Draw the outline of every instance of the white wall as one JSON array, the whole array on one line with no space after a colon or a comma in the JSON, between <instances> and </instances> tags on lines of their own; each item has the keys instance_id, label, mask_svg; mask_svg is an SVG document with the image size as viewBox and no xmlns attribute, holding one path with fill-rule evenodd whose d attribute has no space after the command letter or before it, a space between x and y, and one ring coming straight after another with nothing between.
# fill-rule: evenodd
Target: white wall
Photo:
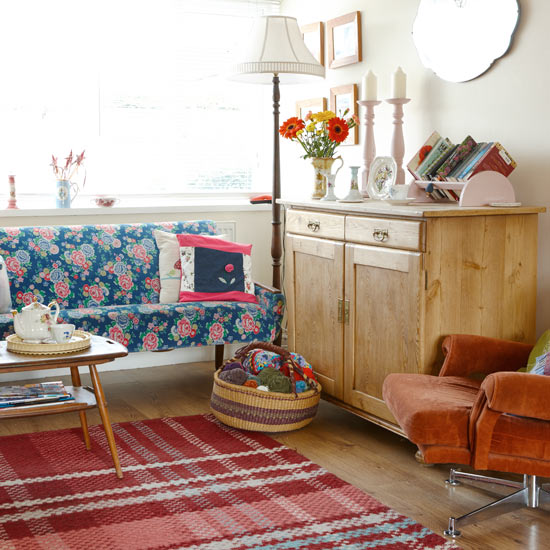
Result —
<instances>
[{"instance_id":1,"label":"white wall","mask_svg":"<svg viewBox=\"0 0 550 550\"><path fill-rule=\"evenodd\" d=\"M299 24L323 21L354 11L362 11L363 59L361 63L327 71L327 78L306 86L284 86L281 90L281 121L295 114L295 100L324 96L328 98L330 87L353 83L361 84L362 76L371 68L378 76L378 98L389 98L391 74L399 64L407 74L407 95L412 100L404 109L405 163L434 129L458 143L469 133L478 141L501 141L519 165L510 176L518 199L525 204L550 206L550 105L548 91L550 87L550 42L548 38L548 25L550 21L550 3L546 0L520 0L521 16L511 49L485 74L469 82L451 83L443 81L422 66L412 39L412 28L419 2L415 0L282 0L283 14L297 17ZM539 231L539 254L537 332L550 328L550 256L548 242L550 231L550 212L540 216ZM294 196L294 187L298 181L305 195L311 192L313 172L309 162L300 159L301 152L298 144L281 140L283 195ZM389 155L392 131L392 108L383 102L376 110L375 135L378 155ZM338 148L347 165L362 164L362 132L360 132L360 145ZM337 194L349 185L348 171L344 166L337 179Z\"/></svg>"}]
</instances>

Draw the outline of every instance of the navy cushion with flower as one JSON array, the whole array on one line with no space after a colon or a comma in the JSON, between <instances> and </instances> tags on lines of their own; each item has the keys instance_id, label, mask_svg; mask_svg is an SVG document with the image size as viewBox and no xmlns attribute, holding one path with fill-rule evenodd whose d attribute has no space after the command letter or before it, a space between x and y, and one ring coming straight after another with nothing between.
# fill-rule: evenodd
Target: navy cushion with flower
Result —
<instances>
[{"instance_id":1,"label":"navy cushion with flower","mask_svg":"<svg viewBox=\"0 0 550 550\"><path fill-rule=\"evenodd\" d=\"M180 247L181 269L182 273L179 302L226 300L257 302L254 292L254 286L251 276L251 251L252 245L235 243L221 239L185 234L177 236Z\"/></svg>"}]
</instances>

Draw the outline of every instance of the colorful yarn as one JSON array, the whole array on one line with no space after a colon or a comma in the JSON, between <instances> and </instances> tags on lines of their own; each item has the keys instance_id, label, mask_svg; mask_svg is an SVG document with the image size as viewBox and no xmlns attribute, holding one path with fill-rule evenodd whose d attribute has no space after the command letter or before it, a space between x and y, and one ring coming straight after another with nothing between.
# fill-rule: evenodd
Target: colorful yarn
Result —
<instances>
[{"instance_id":1,"label":"colorful yarn","mask_svg":"<svg viewBox=\"0 0 550 550\"><path fill-rule=\"evenodd\" d=\"M252 374L248 374L248 380L252 380L254 381L259 385L261 384L260 380L258 376Z\"/></svg>"},{"instance_id":2,"label":"colorful yarn","mask_svg":"<svg viewBox=\"0 0 550 550\"><path fill-rule=\"evenodd\" d=\"M219 379L231 384L239 385L243 385L243 384L247 379L247 375L244 370L236 368L230 370L221 372L219 375Z\"/></svg>"},{"instance_id":3,"label":"colorful yarn","mask_svg":"<svg viewBox=\"0 0 550 550\"><path fill-rule=\"evenodd\" d=\"M295 385L296 389L296 393L301 393L307 390L309 388L308 387L305 381L301 380L297 381L296 381Z\"/></svg>"},{"instance_id":4,"label":"colorful yarn","mask_svg":"<svg viewBox=\"0 0 550 550\"><path fill-rule=\"evenodd\" d=\"M243 366L246 371L253 374L257 374L265 368L270 367L279 368L281 361L281 356L277 353L259 349L254 349L249 351L243 361Z\"/></svg>"},{"instance_id":5,"label":"colorful yarn","mask_svg":"<svg viewBox=\"0 0 550 550\"><path fill-rule=\"evenodd\" d=\"M258 388L258 384L255 380L249 379L244 382L243 386L245 386L253 388Z\"/></svg>"},{"instance_id":6,"label":"colorful yarn","mask_svg":"<svg viewBox=\"0 0 550 550\"><path fill-rule=\"evenodd\" d=\"M269 388L267 386L261 385L256 388L259 390L268 392L269 390Z\"/></svg>"}]
</instances>

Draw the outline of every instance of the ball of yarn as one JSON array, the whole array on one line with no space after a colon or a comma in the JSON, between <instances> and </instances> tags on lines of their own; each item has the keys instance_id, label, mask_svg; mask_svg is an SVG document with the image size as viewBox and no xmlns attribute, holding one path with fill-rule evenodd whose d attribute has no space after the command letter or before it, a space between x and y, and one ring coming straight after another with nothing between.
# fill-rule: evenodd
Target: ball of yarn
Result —
<instances>
[{"instance_id":1,"label":"ball of yarn","mask_svg":"<svg viewBox=\"0 0 550 550\"><path fill-rule=\"evenodd\" d=\"M266 367L260 372L258 376L262 385L266 385L271 392L290 393L292 389L290 380L282 373L277 369L270 367Z\"/></svg>"},{"instance_id":2,"label":"ball of yarn","mask_svg":"<svg viewBox=\"0 0 550 550\"><path fill-rule=\"evenodd\" d=\"M224 371L219 374L219 379L231 384L239 385L243 385L243 383L247 380L247 376L244 370L236 368L237 369L233 369L226 371Z\"/></svg>"},{"instance_id":3,"label":"ball of yarn","mask_svg":"<svg viewBox=\"0 0 550 550\"><path fill-rule=\"evenodd\" d=\"M228 371L239 368L239 369L243 370L243 368L240 362L238 362L232 361L234 362L229 362L225 364L222 370L222 372Z\"/></svg>"},{"instance_id":4,"label":"ball of yarn","mask_svg":"<svg viewBox=\"0 0 550 550\"><path fill-rule=\"evenodd\" d=\"M256 388L258 387L258 383L255 380L249 379L244 382L243 386L252 387L252 388Z\"/></svg>"},{"instance_id":5,"label":"ball of yarn","mask_svg":"<svg viewBox=\"0 0 550 550\"><path fill-rule=\"evenodd\" d=\"M306 382L302 380L298 380L295 385L296 389L296 393L301 393L307 390L308 388Z\"/></svg>"},{"instance_id":6,"label":"ball of yarn","mask_svg":"<svg viewBox=\"0 0 550 550\"><path fill-rule=\"evenodd\" d=\"M261 384L260 380L258 376L252 374L248 374L248 378L249 382L251 380L256 382L256 385L260 385Z\"/></svg>"},{"instance_id":7,"label":"ball of yarn","mask_svg":"<svg viewBox=\"0 0 550 550\"><path fill-rule=\"evenodd\" d=\"M268 392L269 390L269 388L267 386L261 385L256 388L259 390Z\"/></svg>"}]
</instances>

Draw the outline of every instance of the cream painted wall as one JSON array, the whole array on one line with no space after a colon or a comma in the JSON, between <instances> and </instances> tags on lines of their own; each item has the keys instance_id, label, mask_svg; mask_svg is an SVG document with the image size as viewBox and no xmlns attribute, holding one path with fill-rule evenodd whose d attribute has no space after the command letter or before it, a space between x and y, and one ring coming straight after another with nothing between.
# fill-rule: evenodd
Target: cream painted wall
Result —
<instances>
[{"instance_id":1,"label":"cream painted wall","mask_svg":"<svg viewBox=\"0 0 550 550\"><path fill-rule=\"evenodd\" d=\"M379 98L389 98L391 74L399 64L407 74L407 95L412 100L404 109L405 161L410 158L434 129L457 143L469 133L479 141L501 141L518 163L516 170L510 175L518 200L526 204L550 206L550 140L548 136L550 121L550 76L548 26L550 19L550 3L546 0L520 0L521 13L511 50L483 75L469 82L451 83L441 80L421 64L412 39L412 28L419 0L282 0L282 13L296 17L300 24L323 21L357 10L362 12L363 59L361 63L327 71L326 80L305 86L285 86L281 88L281 121L295 114L295 100L324 96L328 98L330 87L353 83L361 84L362 76L371 68L378 77ZM539 249L537 333L550 328L550 212L539 216ZM299 158L301 152L298 144L281 140L283 196L295 196L297 181L302 195L310 193L313 172L308 162ZM392 112L390 105L383 103L376 109L375 134L378 155L389 155L392 131ZM336 192L342 194L349 182L347 166L362 163L361 145L339 148L346 164L338 176Z\"/></svg>"}]
</instances>

